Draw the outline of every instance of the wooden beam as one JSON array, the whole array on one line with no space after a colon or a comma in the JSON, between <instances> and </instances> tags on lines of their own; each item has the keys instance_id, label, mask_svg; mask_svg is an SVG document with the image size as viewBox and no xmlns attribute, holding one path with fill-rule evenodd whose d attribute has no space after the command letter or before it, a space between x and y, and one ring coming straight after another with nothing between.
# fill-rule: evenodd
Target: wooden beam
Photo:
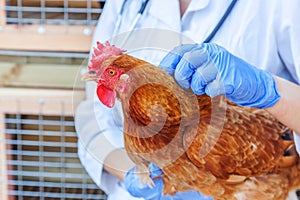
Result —
<instances>
[{"instance_id":1,"label":"wooden beam","mask_svg":"<svg viewBox=\"0 0 300 200\"><path fill-rule=\"evenodd\" d=\"M28 114L35 114L56 115L63 115L61 114L72 116L74 115L74 111L79 103L85 98L85 93L81 90L76 91L70 90L34 89L20 88L0 88L0 113L4 113L13 114L17 113Z\"/></svg>"},{"instance_id":2,"label":"wooden beam","mask_svg":"<svg viewBox=\"0 0 300 200\"><path fill-rule=\"evenodd\" d=\"M5 0L0 0L0 26L4 26L6 23L6 15L5 4Z\"/></svg>"},{"instance_id":3,"label":"wooden beam","mask_svg":"<svg viewBox=\"0 0 300 200\"><path fill-rule=\"evenodd\" d=\"M5 85L11 78L11 74L12 74L17 65L16 63L2 62L0 62L0 87Z\"/></svg>"},{"instance_id":4,"label":"wooden beam","mask_svg":"<svg viewBox=\"0 0 300 200\"><path fill-rule=\"evenodd\" d=\"M70 90L75 89L84 90L84 81L81 81L81 77L80 73L81 67L78 65L73 65L51 64L17 64L13 67L9 65L7 66L11 68L9 68L3 72L3 75L0 74L0 87L1 85L1 77L3 77L3 87L31 88L37 88L60 89L68 89ZM0 67L2 64L0 61Z\"/></svg>"},{"instance_id":5,"label":"wooden beam","mask_svg":"<svg viewBox=\"0 0 300 200\"><path fill-rule=\"evenodd\" d=\"M83 30L87 27L81 26L70 26L66 27L62 25L57 25L47 26L43 27L46 33L41 34L37 32L41 26L33 25L27 26L23 26L20 31L17 26L13 25L6 25L0 33L0 49L9 50L34 51L43 51L66 52L83 52L87 53L90 49L92 39L92 35L85 35ZM93 31L93 27L91 27L91 34Z\"/></svg>"}]
</instances>

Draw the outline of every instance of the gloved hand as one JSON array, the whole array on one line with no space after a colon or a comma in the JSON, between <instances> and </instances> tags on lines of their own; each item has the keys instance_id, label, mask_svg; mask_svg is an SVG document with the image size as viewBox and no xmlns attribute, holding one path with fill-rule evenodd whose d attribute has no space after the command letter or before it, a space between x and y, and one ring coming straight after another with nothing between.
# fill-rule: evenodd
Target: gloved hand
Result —
<instances>
[{"instance_id":1,"label":"gloved hand","mask_svg":"<svg viewBox=\"0 0 300 200\"><path fill-rule=\"evenodd\" d=\"M126 173L124 182L127 190L132 196L137 197L141 197L147 200L200 200L213 200L213 198L204 196L200 194L200 193L196 191L182 192L177 192L174 196L168 195L163 195L162 192L164 185L162 178L155 178L154 181L155 187L151 188L147 185L146 184L142 186L140 183L140 179L139 178L135 173L135 167L131 169ZM153 178L162 174L163 173L155 164L151 163L149 165L151 178Z\"/></svg>"},{"instance_id":2,"label":"gloved hand","mask_svg":"<svg viewBox=\"0 0 300 200\"><path fill-rule=\"evenodd\" d=\"M263 108L272 107L280 98L274 79L270 73L259 69L253 66L241 59L231 54L223 48L213 43L206 43L202 44L188 44L179 46L167 54L161 62L160 67L169 73L174 76L179 85L184 88L191 88L195 94L200 95L205 93L210 96L214 97L221 94L225 94L227 98L239 105L252 107Z\"/></svg>"}]
</instances>

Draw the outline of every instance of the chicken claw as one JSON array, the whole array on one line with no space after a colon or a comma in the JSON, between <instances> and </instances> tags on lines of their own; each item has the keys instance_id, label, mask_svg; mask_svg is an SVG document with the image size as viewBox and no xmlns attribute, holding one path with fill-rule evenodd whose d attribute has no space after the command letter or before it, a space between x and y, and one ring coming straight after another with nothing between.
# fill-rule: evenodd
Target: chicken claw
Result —
<instances>
[{"instance_id":1,"label":"chicken claw","mask_svg":"<svg viewBox=\"0 0 300 200\"><path fill-rule=\"evenodd\" d=\"M146 185L152 189L155 185L155 184L151 177L150 176L150 170L148 166L146 165L137 165L136 168L136 172L137 174L140 178L140 184L143 185L148 184Z\"/></svg>"}]
</instances>

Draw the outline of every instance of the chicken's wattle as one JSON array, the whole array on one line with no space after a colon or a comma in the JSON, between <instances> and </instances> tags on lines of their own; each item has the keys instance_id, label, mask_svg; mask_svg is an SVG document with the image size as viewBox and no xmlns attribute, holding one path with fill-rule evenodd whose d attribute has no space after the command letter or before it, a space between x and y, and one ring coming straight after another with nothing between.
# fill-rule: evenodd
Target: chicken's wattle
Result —
<instances>
[{"instance_id":1,"label":"chicken's wattle","mask_svg":"<svg viewBox=\"0 0 300 200\"><path fill-rule=\"evenodd\" d=\"M112 108L114 106L116 98L116 91L109 88L108 88L102 84L98 84L97 89L97 95L100 101L105 105L110 108Z\"/></svg>"}]
</instances>

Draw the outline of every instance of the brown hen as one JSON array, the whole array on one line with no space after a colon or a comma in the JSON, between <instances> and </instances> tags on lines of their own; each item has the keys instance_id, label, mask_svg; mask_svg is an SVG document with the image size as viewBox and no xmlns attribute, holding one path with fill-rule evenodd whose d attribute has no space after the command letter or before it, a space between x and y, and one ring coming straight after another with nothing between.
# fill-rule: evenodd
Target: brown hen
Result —
<instances>
[{"instance_id":1,"label":"brown hen","mask_svg":"<svg viewBox=\"0 0 300 200\"><path fill-rule=\"evenodd\" d=\"M163 194L172 194L178 191L197 190L206 195L219 199L261 199L284 200L290 191L300 186L300 166L299 157L296 152L290 130L264 110L238 106L222 96L211 98L205 95L197 96L189 89L182 89L171 76L157 67L137 58L125 54L114 46L98 44L92 58L88 78L98 81L97 94L102 103L112 108L117 97L121 102L124 116L124 136L125 146L129 156L136 165L137 172L140 172L141 180L151 185L148 167L149 161L155 164L165 172L162 176L164 183Z\"/></svg>"}]
</instances>

